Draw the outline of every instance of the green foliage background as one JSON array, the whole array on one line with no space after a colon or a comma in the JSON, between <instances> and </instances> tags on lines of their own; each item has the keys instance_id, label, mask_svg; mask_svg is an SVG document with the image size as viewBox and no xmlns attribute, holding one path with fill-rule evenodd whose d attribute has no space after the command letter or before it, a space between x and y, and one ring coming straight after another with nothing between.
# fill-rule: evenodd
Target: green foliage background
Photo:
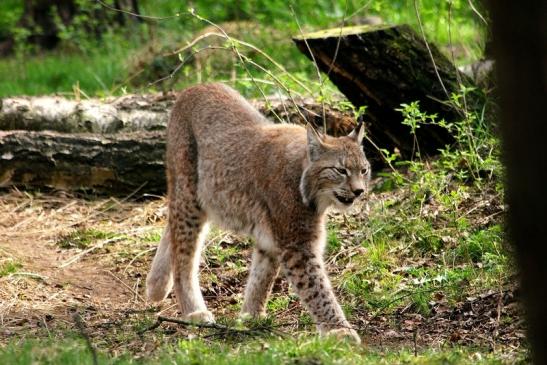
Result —
<instances>
[{"instance_id":1,"label":"green foliage background","mask_svg":"<svg viewBox=\"0 0 547 365\"><path fill-rule=\"evenodd\" d=\"M114 95L126 92L152 91L162 89L161 85L136 84L127 82L132 78L131 65L149 49L172 51L189 42L207 23L189 13L191 8L200 16L217 24L229 21L252 21L258 30L245 39L270 55L303 82L311 86L318 81L314 67L291 43L290 36L301 32L340 26L342 22L351 23L366 15L377 15L390 24L409 23L419 30L413 0L364 1L350 0L346 1L308 0L289 2L279 0L229 1L220 2L208 0L186 1L165 0L161 1L139 0L141 14L168 18L128 25L124 27L112 26L99 38L86 32L84 25L95 22L92 10L101 6L98 2L82 0L78 1L82 11L70 26L64 28L58 20L62 42L55 51L44 52L24 42L29 32L16 26L22 11L22 0L3 0L0 4L0 39L12 33L17 41L16 55L0 60L0 96L63 93L70 95L76 87L88 96ZM419 12L428 39L442 46L450 43L466 52L456 54L456 63L468 63L481 57L485 26L477 15L470 9L467 1L459 0L448 1L416 0ZM192 68L184 67L177 74L179 82L169 87L180 88L197 82ZM246 80L250 71L256 78L273 81L261 70L251 66L247 71L240 64L236 71L239 79ZM243 81L234 85L248 96L259 96L258 92ZM251 54L251 58L268 70L273 66L261 57ZM202 81L224 78L209 72ZM268 40L275 32L283 41L273 42ZM168 76L169 70L158 73L157 78ZM249 52L242 47L243 55Z\"/></svg>"}]
</instances>

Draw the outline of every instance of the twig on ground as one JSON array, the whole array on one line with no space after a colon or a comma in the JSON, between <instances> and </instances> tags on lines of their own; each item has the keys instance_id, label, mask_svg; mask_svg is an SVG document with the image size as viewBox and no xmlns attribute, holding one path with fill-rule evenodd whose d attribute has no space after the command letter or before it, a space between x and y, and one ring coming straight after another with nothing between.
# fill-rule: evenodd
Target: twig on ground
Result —
<instances>
[{"instance_id":1,"label":"twig on ground","mask_svg":"<svg viewBox=\"0 0 547 365\"><path fill-rule=\"evenodd\" d=\"M144 298L139 294L135 290L135 289L130 286L110 271L108 270L102 270L107 273L119 282L125 287L129 290L138 298L143 302L145 302Z\"/></svg>"},{"instance_id":2,"label":"twig on ground","mask_svg":"<svg viewBox=\"0 0 547 365\"><path fill-rule=\"evenodd\" d=\"M77 311L73 316L74 321L80 333L80 334L84 339L89 350L92 355L93 363L94 365L98 365L98 358L96 350L93 345L89 336L86 329L85 324L81 316Z\"/></svg>"},{"instance_id":3,"label":"twig on ground","mask_svg":"<svg viewBox=\"0 0 547 365\"><path fill-rule=\"evenodd\" d=\"M9 274L9 277L22 276L27 276L32 278L39 279L43 281L45 281L49 278L46 276L44 276L36 273L28 272L16 272Z\"/></svg>"},{"instance_id":4,"label":"twig on ground","mask_svg":"<svg viewBox=\"0 0 547 365\"><path fill-rule=\"evenodd\" d=\"M414 354L415 358L417 355L417 342L419 334L419 326L416 326L413 336Z\"/></svg>"},{"instance_id":5,"label":"twig on ground","mask_svg":"<svg viewBox=\"0 0 547 365\"><path fill-rule=\"evenodd\" d=\"M157 249L156 244L154 247L141 251L134 256L131 260L126 266L123 272L123 274L125 274L129 268L139 257L145 254L156 250Z\"/></svg>"},{"instance_id":6,"label":"twig on ground","mask_svg":"<svg viewBox=\"0 0 547 365\"><path fill-rule=\"evenodd\" d=\"M87 221L91 218L92 218L104 213L109 210L112 209L112 206L109 206L104 209L100 210L96 210L91 214L84 218L78 221L69 224L64 228L69 228L78 225ZM143 183L132 192L120 200L114 199L116 198L111 198L107 200L100 204L102 205L106 204L110 201L114 201L119 205L127 201L141 190L147 183L146 181Z\"/></svg>"},{"instance_id":7,"label":"twig on ground","mask_svg":"<svg viewBox=\"0 0 547 365\"><path fill-rule=\"evenodd\" d=\"M140 281L140 277L138 277L136 281L136 283L133 289L134 295L134 297L133 302L135 306L137 303L138 297L139 299L139 295L138 293Z\"/></svg>"},{"instance_id":8,"label":"twig on ground","mask_svg":"<svg viewBox=\"0 0 547 365\"><path fill-rule=\"evenodd\" d=\"M245 329L247 328L237 328L216 323L202 323L179 319L170 317L158 316L156 322L150 326L138 332L139 336L146 332L151 331L161 326L162 322L166 322L181 325L187 328L191 327L217 330L221 332L205 336L207 337L224 336L236 336L253 337L270 333L281 335L285 335L285 333L275 329L274 326L267 326Z\"/></svg>"},{"instance_id":9,"label":"twig on ground","mask_svg":"<svg viewBox=\"0 0 547 365\"><path fill-rule=\"evenodd\" d=\"M95 250L103 247L107 244L108 244L120 241L120 240L124 239L124 236L118 236L111 238L100 241L96 244L89 248L73 256L60 265L59 268L64 268L79 260L81 258L91 252Z\"/></svg>"}]
</instances>

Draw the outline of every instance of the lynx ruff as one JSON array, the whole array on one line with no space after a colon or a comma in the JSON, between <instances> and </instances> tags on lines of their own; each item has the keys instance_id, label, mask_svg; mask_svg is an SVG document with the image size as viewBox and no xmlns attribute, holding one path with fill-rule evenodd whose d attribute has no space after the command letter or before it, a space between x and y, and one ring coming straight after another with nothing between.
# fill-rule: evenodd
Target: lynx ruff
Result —
<instances>
[{"instance_id":1,"label":"lynx ruff","mask_svg":"<svg viewBox=\"0 0 547 365\"><path fill-rule=\"evenodd\" d=\"M337 138L318 133L311 127L271 123L234 90L221 84L206 84L192 87L182 91L173 109L168 126L166 159L169 203L169 218L147 278L147 298L152 301L161 301L174 289L183 318L194 321L214 322L214 317L206 306L199 287L198 272L201 252L209 221L234 232L253 236L256 240L241 312L242 316L258 317L265 315L266 301L280 269L310 313L321 335L348 337L360 343L360 338L350 325L336 299L326 272L324 258L326 208L347 209L355 200L364 196L370 179L370 166L361 147L364 129L361 122L349 135Z\"/></svg>"}]
</instances>

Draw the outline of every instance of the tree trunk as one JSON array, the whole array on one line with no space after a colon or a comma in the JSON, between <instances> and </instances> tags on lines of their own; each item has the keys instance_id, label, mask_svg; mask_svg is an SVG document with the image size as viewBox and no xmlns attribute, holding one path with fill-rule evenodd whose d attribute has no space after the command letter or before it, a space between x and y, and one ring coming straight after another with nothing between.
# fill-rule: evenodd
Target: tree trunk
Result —
<instances>
[{"instance_id":1,"label":"tree trunk","mask_svg":"<svg viewBox=\"0 0 547 365\"><path fill-rule=\"evenodd\" d=\"M547 236L547 195L545 190L547 178L546 174L547 156L544 145L547 138L547 125L545 121L545 97L547 93L547 3L543 1L512 2L508 1L489 1L492 24L493 48L495 59L501 111L500 116L504 141L504 150L507 167L507 199L509 206L509 232L517 253L516 257L520 270L520 278L528 323L528 337L531 344L534 364L547 364L547 312L545 306L547 302L547 268L545 251Z\"/></svg>"},{"instance_id":2,"label":"tree trunk","mask_svg":"<svg viewBox=\"0 0 547 365\"><path fill-rule=\"evenodd\" d=\"M127 194L141 188L140 192L155 193L165 193L166 185L164 166L165 140L164 132L138 132L127 134L99 135L87 134L63 134L51 132L10 131L12 132L0 132L0 187L18 186L37 187L48 187L64 189L91 189L96 192L117 195Z\"/></svg>"},{"instance_id":3,"label":"tree trunk","mask_svg":"<svg viewBox=\"0 0 547 365\"><path fill-rule=\"evenodd\" d=\"M114 24L122 26L126 25L126 18L136 21L140 21L138 4L137 0L114 0L110 10L95 2L84 2L72 0L24 0L23 14L17 23L17 27L25 29L29 34L25 39L25 43L44 49L53 49L61 42L60 27L84 29L87 34L93 34L96 38L100 38L102 34L109 26ZM0 42L0 56L6 56L10 54L16 45L14 35L10 34ZM137 16L130 15L129 13L136 14ZM78 24L74 25L76 18ZM108 4L109 0L104 2Z\"/></svg>"},{"instance_id":4,"label":"tree trunk","mask_svg":"<svg viewBox=\"0 0 547 365\"><path fill-rule=\"evenodd\" d=\"M459 91L458 78L467 86L471 81L440 53L434 45L430 44L431 56L421 36L417 35L408 25L390 26L382 25L339 28L309 34L293 39L297 46L304 54L315 61L319 67L356 107L366 106L365 120L370 123L369 132L376 144L392 151L396 147L407 159L414 151L414 140L409 127L401 124L402 118L401 113L394 110L402 104L419 100L421 110L429 114L436 114L441 118L449 120L459 117L459 112L444 101L450 99L450 93ZM422 153L436 154L438 149L454 142L453 138L445 129L432 125L422 125L417 131L418 142Z\"/></svg>"}]
</instances>

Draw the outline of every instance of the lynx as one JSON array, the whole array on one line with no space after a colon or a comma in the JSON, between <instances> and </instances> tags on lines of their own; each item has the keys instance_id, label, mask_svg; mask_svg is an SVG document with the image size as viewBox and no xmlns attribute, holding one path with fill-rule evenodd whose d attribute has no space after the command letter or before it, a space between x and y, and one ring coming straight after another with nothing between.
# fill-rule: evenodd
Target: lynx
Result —
<instances>
[{"instance_id":1,"label":"lynx","mask_svg":"<svg viewBox=\"0 0 547 365\"><path fill-rule=\"evenodd\" d=\"M181 93L173 109L168 126L166 159L168 186L169 211L168 222L147 278L147 298L152 301L162 301L173 287L182 316L187 320L211 322L215 319L206 306L199 287L198 272L201 252L209 221L234 232L253 236L256 240L241 312L242 316L263 317L268 296L280 269L313 318L320 334L352 338L359 343L359 336L351 327L335 297L322 260L325 243L326 210L330 207L346 209L366 193L370 177L370 166L361 147L364 129L361 122L348 136L336 138L321 134L310 127L271 123L234 90L221 84L207 84L188 88Z\"/></svg>"}]
</instances>

